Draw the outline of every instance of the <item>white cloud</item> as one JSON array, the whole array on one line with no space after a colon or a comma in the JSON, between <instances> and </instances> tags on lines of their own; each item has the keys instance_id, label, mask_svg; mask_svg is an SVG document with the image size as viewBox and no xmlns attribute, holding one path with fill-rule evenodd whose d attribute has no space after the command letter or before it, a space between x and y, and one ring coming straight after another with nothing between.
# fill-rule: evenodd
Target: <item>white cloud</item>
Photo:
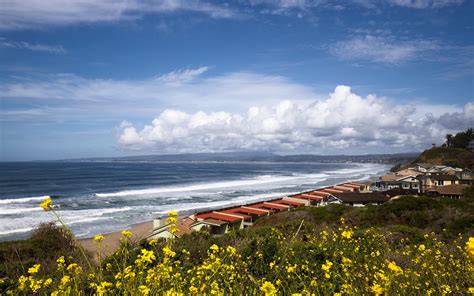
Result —
<instances>
[{"instance_id":1,"label":"white cloud","mask_svg":"<svg viewBox=\"0 0 474 296\"><path fill-rule=\"evenodd\" d=\"M157 116L150 124L138 129L129 123L123 124L118 142L128 149L156 151L164 153L207 151L256 150L268 150L288 152L337 153L341 151L361 153L374 150L385 151L389 148L400 150L421 149L432 143L441 141L448 130L474 125L474 118L469 114L474 105L467 104L463 112L447 114L437 117L431 114L421 117L413 116L417 113L416 106L402 106L393 104L386 99L370 95L364 98L355 94L346 86L338 86L328 97L309 104L298 104L288 100L271 105L250 107L246 113L224 112L185 112L173 109L167 109ZM445 126L446 119L464 120L461 125L456 121L456 126Z\"/></svg>"},{"instance_id":2,"label":"white cloud","mask_svg":"<svg viewBox=\"0 0 474 296\"><path fill-rule=\"evenodd\" d=\"M50 26L60 26L81 23L87 23L108 22L124 20L130 20L139 18L146 14L161 13L170 13L183 11L187 11L201 13L207 15L212 18L229 18L234 16L234 12L224 5L215 5L204 1L192 0L159 0L155 1L125 0L104 0L100 1L92 0L71 1L65 0L47 0L43 1L33 0L8 0L3 2L0 11L0 29L6 30L25 29L35 29L39 27Z\"/></svg>"},{"instance_id":3,"label":"white cloud","mask_svg":"<svg viewBox=\"0 0 474 296\"><path fill-rule=\"evenodd\" d=\"M51 53L58 54L66 53L66 51L62 46L58 45L54 45L34 44L22 41L9 41L4 38L0 38L0 47L12 48L17 49L24 49L34 51L39 51Z\"/></svg>"},{"instance_id":4,"label":"white cloud","mask_svg":"<svg viewBox=\"0 0 474 296\"><path fill-rule=\"evenodd\" d=\"M363 36L358 36L351 39L337 42L335 44L327 46L330 53L344 60L359 60L390 64L396 64L420 58L425 53L439 49L440 47L436 42L427 40L398 40L392 37L384 36L367 35Z\"/></svg>"},{"instance_id":5,"label":"white cloud","mask_svg":"<svg viewBox=\"0 0 474 296\"><path fill-rule=\"evenodd\" d=\"M321 96L308 86L293 82L285 77L246 72L237 72L220 75L209 75L207 66L194 69L183 69L142 80L122 80L88 79L72 75L60 75L48 76L39 81L32 78L0 84L0 91L4 105L2 120L39 123L52 121L103 124L110 126L125 120L119 128L118 143L125 149L164 153L239 150L271 150L289 153L297 152L320 153L360 153L422 149L434 142L439 144L445 135L474 125L473 104L468 104L462 108L454 106L423 103L403 104L390 99L373 95L363 97L354 93L346 86L339 86L329 95ZM155 118L152 122L142 125L145 118Z\"/></svg>"}]
</instances>

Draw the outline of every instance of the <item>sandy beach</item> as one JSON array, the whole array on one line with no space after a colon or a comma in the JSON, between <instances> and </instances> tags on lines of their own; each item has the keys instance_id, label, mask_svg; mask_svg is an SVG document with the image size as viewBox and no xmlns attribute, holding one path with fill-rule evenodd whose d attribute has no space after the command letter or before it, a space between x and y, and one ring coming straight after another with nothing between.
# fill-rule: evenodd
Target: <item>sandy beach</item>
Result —
<instances>
[{"instance_id":1,"label":"sandy beach","mask_svg":"<svg viewBox=\"0 0 474 296\"><path fill-rule=\"evenodd\" d=\"M120 240L123 236L120 229L120 231L103 234L104 238L102 242L102 256L106 256L112 254L117 248L120 244ZM145 238L151 234L152 229L153 225L153 221L149 221L133 225L123 230L128 230L132 232L131 240L135 242ZM79 243L85 250L93 255L94 260L97 260L98 250L98 244L93 239L93 237L89 238L80 239Z\"/></svg>"}]
</instances>

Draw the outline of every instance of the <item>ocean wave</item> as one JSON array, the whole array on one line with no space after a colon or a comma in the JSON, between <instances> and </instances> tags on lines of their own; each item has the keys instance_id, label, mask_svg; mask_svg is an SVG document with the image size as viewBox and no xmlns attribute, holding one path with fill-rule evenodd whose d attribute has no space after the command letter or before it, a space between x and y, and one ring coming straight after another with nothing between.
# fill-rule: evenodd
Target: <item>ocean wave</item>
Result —
<instances>
[{"instance_id":1,"label":"ocean wave","mask_svg":"<svg viewBox=\"0 0 474 296\"><path fill-rule=\"evenodd\" d=\"M34 202L41 201L51 196L39 196L37 197L25 197L13 199L4 199L0 200L0 204L6 204L23 203Z\"/></svg>"},{"instance_id":2,"label":"ocean wave","mask_svg":"<svg viewBox=\"0 0 474 296\"><path fill-rule=\"evenodd\" d=\"M321 178L328 175L324 174L302 174L297 176L285 176L263 175L250 179L235 180L231 181L214 182L175 187L160 187L144 189L128 190L110 193L96 193L96 197L119 197L135 195L146 195L155 194L172 193L196 191L202 191L226 188L243 187L268 184L273 183L292 181L299 179L312 179Z\"/></svg>"},{"instance_id":3,"label":"ocean wave","mask_svg":"<svg viewBox=\"0 0 474 296\"><path fill-rule=\"evenodd\" d=\"M39 211L43 211L42 210L40 207L36 207L34 208L0 208L0 215L13 215L27 213Z\"/></svg>"}]
</instances>

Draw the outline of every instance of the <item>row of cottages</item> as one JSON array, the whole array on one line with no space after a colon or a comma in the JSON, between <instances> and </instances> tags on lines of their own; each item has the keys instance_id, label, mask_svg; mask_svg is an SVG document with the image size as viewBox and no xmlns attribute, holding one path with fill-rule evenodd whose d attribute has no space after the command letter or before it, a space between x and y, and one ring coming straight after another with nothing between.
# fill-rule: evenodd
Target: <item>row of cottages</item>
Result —
<instances>
[{"instance_id":1,"label":"row of cottages","mask_svg":"<svg viewBox=\"0 0 474 296\"><path fill-rule=\"evenodd\" d=\"M425 194L429 190L437 187L451 185L461 184L474 185L474 176L471 170L457 168L441 165L435 165L420 163L411 168L401 170L393 173L389 173L380 177L379 180L374 183L372 189L374 191L385 191L395 189L397 188L410 191L414 191Z\"/></svg>"},{"instance_id":2,"label":"row of cottages","mask_svg":"<svg viewBox=\"0 0 474 296\"><path fill-rule=\"evenodd\" d=\"M271 215L278 212L287 211L293 208L303 206L322 206L333 201L333 195L341 193L360 193L365 195L368 190L367 184L351 183L353 182L305 192L277 199L245 205L197 213L178 220L178 232L173 234L170 230L171 226L166 223L167 217L162 217L154 220L153 229L151 239L179 237L194 231L205 231L213 235L221 235L233 230L241 229L252 226L259 218Z\"/></svg>"}]
</instances>

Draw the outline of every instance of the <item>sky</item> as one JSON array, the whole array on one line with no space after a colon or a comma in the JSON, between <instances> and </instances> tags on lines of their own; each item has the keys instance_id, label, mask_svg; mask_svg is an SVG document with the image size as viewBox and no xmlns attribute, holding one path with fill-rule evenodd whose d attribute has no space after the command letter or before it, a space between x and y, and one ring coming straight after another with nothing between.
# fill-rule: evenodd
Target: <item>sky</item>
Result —
<instances>
[{"instance_id":1,"label":"sky","mask_svg":"<svg viewBox=\"0 0 474 296\"><path fill-rule=\"evenodd\" d=\"M425 150L433 143L442 144L446 135L474 126L474 0L356 0L348 1L312 0L237 0L228 2L204 0L80 0L3 0L0 6L0 161L16 161L198 152L265 151L286 154L354 154L411 152Z\"/></svg>"}]
</instances>

